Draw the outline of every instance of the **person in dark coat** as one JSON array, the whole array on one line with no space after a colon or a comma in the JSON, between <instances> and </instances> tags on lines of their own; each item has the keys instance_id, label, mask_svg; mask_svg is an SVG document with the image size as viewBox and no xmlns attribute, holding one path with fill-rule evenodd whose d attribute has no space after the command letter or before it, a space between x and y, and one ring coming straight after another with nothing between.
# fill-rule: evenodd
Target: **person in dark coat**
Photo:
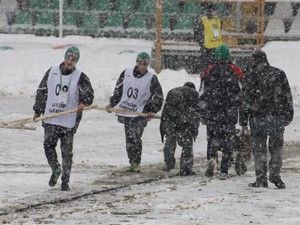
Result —
<instances>
[{"instance_id":1,"label":"person in dark coat","mask_svg":"<svg viewBox=\"0 0 300 225\"><path fill-rule=\"evenodd\" d=\"M267 59L265 52L258 50L253 53L252 58L253 65L245 78L243 91L244 95L244 113L241 114L242 120L242 126L247 130L248 120L250 124L252 147L255 162L256 182L248 184L251 187L268 187L267 176L267 139L268 141L268 147L271 157L269 163L269 181L275 184L278 189L285 189L285 184L281 179L280 174L282 163L282 151L284 140L283 136L284 134L285 126L289 125L293 118L294 113L292 95L286 74L281 70L270 65Z\"/></svg>"},{"instance_id":2,"label":"person in dark coat","mask_svg":"<svg viewBox=\"0 0 300 225\"><path fill-rule=\"evenodd\" d=\"M110 113L112 108L124 109L128 111L138 112L147 114L147 117L144 117L131 114L126 114L118 113L118 121L124 125L126 140L126 149L129 160L130 166L128 170L130 172L140 172L140 167L142 151L142 136L144 129L147 125L147 121L154 117L157 112L160 111L163 103L163 91L156 75L151 73L148 69L148 66L150 62L150 58L149 54L145 52L142 52L137 55L135 68L129 68L123 71L117 80L113 95L110 99L110 103L106 107L107 111Z\"/></svg>"},{"instance_id":3,"label":"person in dark coat","mask_svg":"<svg viewBox=\"0 0 300 225\"><path fill-rule=\"evenodd\" d=\"M199 95L195 88L195 85L191 82L186 82L183 86L174 88L169 91L162 111L160 127L161 138L163 143L166 136L166 141L163 149L165 165L164 171L169 171L175 167L175 163L176 161L174 156L177 143L182 147L182 150L180 166L180 175L184 176L196 174L192 171L193 163L193 142L196 138L198 133L198 127L200 122L200 118Z\"/></svg>"},{"instance_id":4,"label":"person in dark coat","mask_svg":"<svg viewBox=\"0 0 300 225\"><path fill-rule=\"evenodd\" d=\"M208 168L205 175L209 177L212 177L214 173L214 169L218 155L218 150L222 151L221 171L220 178L222 179L227 177L229 165L233 150L233 138L235 134L235 127L238 121L238 114L241 101L241 86L240 82L243 77L243 73L242 69L232 63L231 60L230 51L227 46L222 45L216 49L214 53L215 63L211 64L201 73L200 96L201 117L203 122L207 127L207 150Z\"/></svg>"},{"instance_id":5,"label":"person in dark coat","mask_svg":"<svg viewBox=\"0 0 300 225\"><path fill-rule=\"evenodd\" d=\"M93 103L94 95L94 91L87 75L79 70L76 66L79 59L80 53L78 48L74 46L67 49L64 60L61 64L53 66L47 71L39 85L36 95L35 102L33 108L34 111L33 120L37 118L43 114L48 115L55 113L63 112L71 109L78 108L78 112L43 121L42 125L44 128L44 148L46 157L52 170L52 174L48 184L51 187L55 186L61 173L62 173L62 178L61 191L70 191L69 184L73 154L73 139L82 117L82 110ZM62 170L57 158L56 148L58 140L61 140L62 164Z\"/></svg>"}]
</instances>

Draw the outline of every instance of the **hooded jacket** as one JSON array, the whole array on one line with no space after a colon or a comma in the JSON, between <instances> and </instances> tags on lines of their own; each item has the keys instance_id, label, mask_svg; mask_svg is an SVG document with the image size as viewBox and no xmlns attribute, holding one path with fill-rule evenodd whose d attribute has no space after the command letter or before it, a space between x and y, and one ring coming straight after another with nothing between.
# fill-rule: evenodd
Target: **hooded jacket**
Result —
<instances>
[{"instance_id":1,"label":"hooded jacket","mask_svg":"<svg viewBox=\"0 0 300 225\"><path fill-rule=\"evenodd\" d=\"M292 95L286 74L281 70L270 65L264 52L258 51L253 54L253 66L251 67L246 75L243 86L243 112L241 115L241 125L245 127L248 123L248 119L255 118L275 117L283 121L285 127L292 121L294 113Z\"/></svg>"},{"instance_id":2,"label":"hooded jacket","mask_svg":"<svg viewBox=\"0 0 300 225\"><path fill-rule=\"evenodd\" d=\"M164 135L168 134L172 134L175 132L179 132L187 137L192 137L194 141L198 134L198 129L200 121L200 117L199 96L198 92L193 88L186 86L178 87L172 89L168 92L164 106L162 111L160 127L160 131L163 143L164 139Z\"/></svg>"},{"instance_id":3,"label":"hooded jacket","mask_svg":"<svg viewBox=\"0 0 300 225\"><path fill-rule=\"evenodd\" d=\"M223 60L222 61L218 61L214 64L210 64L201 74L201 91L200 102L202 122L207 125L210 123L233 124L236 124L238 120L238 116L239 108L241 104L241 98L242 94L240 81L242 80L244 75L242 70L238 67L229 61Z\"/></svg>"}]
</instances>

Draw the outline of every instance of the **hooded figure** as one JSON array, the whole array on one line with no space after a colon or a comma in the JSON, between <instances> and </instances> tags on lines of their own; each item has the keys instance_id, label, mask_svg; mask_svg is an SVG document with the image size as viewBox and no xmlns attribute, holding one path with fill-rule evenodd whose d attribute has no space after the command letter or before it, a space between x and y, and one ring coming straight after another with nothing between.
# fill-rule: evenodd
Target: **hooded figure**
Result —
<instances>
[{"instance_id":1,"label":"hooded figure","mask_svg":"<svg viewBox=\"0 0 300 225\"><path fill-rule=\"evenodd\" d=\"M269 164L269 181L275 184L278 188L282 189L285 188L285 184L281 181L280 173L282 162L282 149L284 141L283 136L285 127L292 121L294 112L292 96L289 84L285 73L281 70L270 65L267 59L265 52L258 50L253 53L252 58L252 65L244 81L243 94L244 98L243 105L243 113L241 113L241 125L245 127L250 123L252 146L253 153L255 161L256 179L255 183L250 183L249 186L254 187L267 187L267 147L268 145L271 158ZM269 142L267 146L268 136L269 138Z\"/></svg>"},{"instance_id":2,"label":"hooded figure","mask_svg":"<svg viewBox=\"0 0 300 225\"><path fill-rule=\"evenodd\" d=\"M175 158L174 156L177 142L183 148L182 150L180 166L180 175L191 175L195 174L192 170L193 164L193 142L197 136L198 132L198 128L200 120L199 95L195 88L195 85L191 82L186 82L183 86L174 88L168 92L162 113L160 127L160 131L163 143L166 136L165 146L163 150L164 154L164 160L166 164L165 170L168 171L175 167Z\"/></svg>"}]
</instances>

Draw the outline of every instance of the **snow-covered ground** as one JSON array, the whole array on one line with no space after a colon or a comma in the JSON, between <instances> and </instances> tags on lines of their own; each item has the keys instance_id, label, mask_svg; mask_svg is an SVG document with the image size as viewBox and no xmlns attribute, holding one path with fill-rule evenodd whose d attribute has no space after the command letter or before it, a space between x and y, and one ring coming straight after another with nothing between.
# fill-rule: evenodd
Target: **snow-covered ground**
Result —
<instances>
[{"instance_id":1,"label":"snow-covered ground","mask_svg":"<svg viewBox=\"0 0 300 225\"><path fill-rule=\"evenodd\" d=\"M112 114L91 110L85 113L74 142L74 165L71 177L71 193L59 192L59 186L51 189L47 185L50 174L42 148L43 130L38 123L36 131L0 129L0 223L15 224L185 224L300 224L300 177L299 173L300 159L299 154L300 126L300 81L299 74L300 42L274 42L266 45L264 49L267 53L270 63L284 70L288 77L293 93L295 109L295 119L286 130L285 138L287 143L282 176L288 188L284 190L276 190L272 184L266 189L254 189L246 186L255 179L253 168L244 176L221 181L217 179L209 180L203 174L206 165L204 160L206 144L205 127L200 125L199 134L194 147L196 177L167 177L161 170L163 160L162 149L158 128L159 120L150 121L145 131L143 138L142 173L135 177L121 172L128 163L125 147L124 129ZM80 47L81 54L78 67L89 76L95 91L96 99L95 103L102 107L106 105L119 75L125 68L133 66L138 52L145 51L150 53L152 42L140 40L93 39L86 37L68 37L63 39L38 37L27 35L0 35L0 122L31 116L35 91L46 70L52 65L62 62L65 48L54 48L72 43ZM193 81L199 87L199 77L187 74L184 70L178 71L164 70L158 75L165 94L173 87L180 86L187 81ZM30 205L34 208L24 210ZM77 199L80 194L86 196ZM181 152L178 147L177 156ZM231 169L230 174L236 174Z\"/></svg>"}]
</instances>

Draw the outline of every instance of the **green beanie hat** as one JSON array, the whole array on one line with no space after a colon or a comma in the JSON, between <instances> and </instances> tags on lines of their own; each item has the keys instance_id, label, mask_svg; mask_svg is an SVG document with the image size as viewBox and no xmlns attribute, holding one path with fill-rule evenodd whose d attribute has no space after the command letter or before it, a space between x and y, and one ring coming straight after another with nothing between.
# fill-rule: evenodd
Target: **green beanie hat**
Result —
<instances>
[{"instance_id":1,"label":"green beanie hat","mask_svg":"<svg viewBox=\"0 0 300 225\"><path fill-rule=\"evenodd\" d=\"M214 54L214 58L219 61L223 61L227 60L231 58L230 51L228 47L225 45L223 44L221 45L215 49Z\"/></svg>"},{"instance_id":2,"label":"green beanie hat","mask_svg":"<svg viewBox=\"0 0 300 225\"><path fill-rule=\"evenodd\" d=\"M146 62L148 65L150 62L150 55L149 54L145 52L142 52L138 54L136 60L137 61L142 60Z\"/></svg>"},{"instance_id":3,"label":"green beanie hat","mask_svg":"<svg viewBox=\"0 0 300 225\"><path fill-rule=\"evenodd\" d=\"M76 62L78 62L78 61L80 57L80 52L78 48L74 46L73 46L69 48L68 48L65 53L65 61L69 56L73 56Z\"/></svg>"}]
</instances>

